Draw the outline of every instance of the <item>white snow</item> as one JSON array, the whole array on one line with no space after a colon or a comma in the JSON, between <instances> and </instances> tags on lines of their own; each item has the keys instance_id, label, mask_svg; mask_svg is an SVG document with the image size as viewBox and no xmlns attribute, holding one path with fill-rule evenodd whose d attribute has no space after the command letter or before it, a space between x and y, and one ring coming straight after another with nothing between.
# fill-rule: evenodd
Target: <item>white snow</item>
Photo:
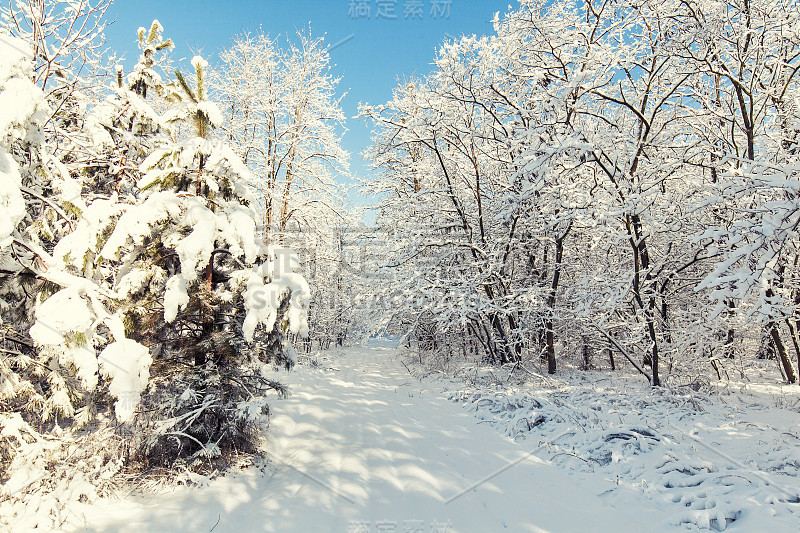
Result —
<instances>
[{"instance_id":1,"label":"white snow","mask_svg":"<svg viewBox=\"0 0 800 533\"><path fill-rule=\"evenodd\" d=\"M218 222L215 214L203 204L202 200L195 198L186 198L186 206L185 224L192 229L191 233L181 240L176 247L176 251L180 259L182 276L188 281L192 281L197 278L197 268L204 268L210 258L214 248Z\"/></svg>"},{"instance_id":2,"label":"white snow","mask_svg":"<svg viewBox=\"0 0 800 533\"><path fill-rule=\"evenodd\" d=\"M145 236L149 235L152 226L169 218L176 218L181 213L180 200L173 192L160 191L151 195L141 204L128 207L116 224L113 232L101 250L101 257L108 259L115 260L120 249L129 242L137 245L141 244Z\"/></svg>"},{"instance_id":3,"label":"white snow","mask_svg":"<svg viewBox=\"0 0 800 533\"><path fill-rule=\"evenodd\" d=\"M29 332L31 336L38 345L56 345L65 343L65 335L69 333L87 334L90 330L93 319L88 303L79 293L76 287L68 287L57 292L40 304L36 310L36 321Z\"/></svg>"},{"instance_id":4,"label":"white snow","mask_svg":"<svg viewBox=\"0 0 800 533\"><path fill-rule=\"evenodd\" d=\"M29 76L33 68L32 60L33 52L29 45L23 40L6 35L0 33L0 85L12 78L25 78Z\"/></svg>"},{"instance_id":5,"label":"white snow","mask_svg":"<svg viewBox=\"0 0 800 533\"><path fill-rule=\"evenodd\" d=\"M307 282L301 274L295 273L286 273L279 280L286 285L291 294L290 305L288 313L289 330L294 334L306 337L309 331L307 311L311 296L311 292Z\"/></svg>"},{"instance_id":6,"label":"white snow","mask_svg":"<svg viewBox=\"0 0 800 533\"><path fill-rule=\"evenodd\" d=\"M770 531L795 532L800 519L800 389L790 385L765 385L772 373L750 368L747 376L763 383L687 382L674 388L652 389L642 379L592 372L563 373L557 376L535 376L526 384L516 384L522 373L488 368L471 374L470 383L448 381L444 386L453 390L449 395L479 419L566 471L580 485L593 491L614 507L627 509L632 516L651 525L654 531L762 531L768 522Z\"/></svg>"},{"instance_id":7,"label":"white snow","mask_svg":"<svg viewBox=\"0 0 800 533\"><path fill-rule=\"evenodd\" d=\"M288 297L289 307L287 315L289 332L306 337L309 331L308 320L308 307L311 295L310 287L304 277L298 271L300 267L296 254L288 248L278 248L268 247L268 259L258 268L244 274L245 278L246 290L244 294L246 315L243 325L243 332L246 340L252 341L255 329L261 323L268 330L272 329L277 318L277 311L284 299Z\"/></svg>"},{"instance_id":8,"label":"white snow","mask_svg":"<svg viewBox=\"0 0 800 533\"><path fill-rule=\"evenodd\" d=\"M173 276L167 281L164 296L164 318L167 323L174 321L177 316L178 311L183 309L189 303L190 299L187 292L188 288L187 281L183 275L179 274Z\"/></svg>"},{"instance_id":9,"label":"white snow","mask_svg":"<svg viewBox=\"0 0 800 533\"><path fill-rule=\"evenodd\" d=\"M121 298L126 298L140 291L154 276L158 275L159 270L152 266L146 269L134 268L122 276L117 284L117 292Z\"/></svg>"},{"instance_id":10,"label":"white snow","mask_svg":"<svg viewBox=\"0 0 800 533\"><path fill-rule=\"evenodd\" d=\"M5 437L8 441L12 446L14 442L9 439L16 439L16 444L20 444L26 442L22 437L22 433L29 429L29 425L24 421L19 413L12 413L8 415L4 414L0 417L0 421L2 424L2 430L0 430L0 437Z\"/></svg>"},{"instance_id":11,"label":"white snow","mask_svg":"<svg viewBox=\"0 0 800 533\"><path fill-rule=\"evenodd\" d=\"M37 346L52 346L58 349L58 362L64 366L73 365L78 376L88 390L93 390L97 384L98 363L96 354L90 343L94 335L94 321L95 317L87 300L80 292L79 287L71 286L57 292L38 305L35 314L36 320L29 332Z\"/></svg>"},{"instance_id":12,"label":"white snow","mask_svg":"<svg viewBox=\"0 0 800 533\"><path fill-rule=\"evenodd\" d=\"M21 178L17 163L10 154L7 142L9 138L21 138L28 134L27 121L37 122L46 107L40 90L29 79L33 71L32 50L23 40L0 34L0 249L8 245L16 226L25 217L25 204L20 190Z\"/></svg>"},{"instance_id":13,"label":"white snow","mask_svg":"<svg viewBox=\"0 0 800 533\"><path fill-rule=\"evenodd\" d=\"M33 466L28 468L17 468L14 472L2 487L2 493L5 495L9 495L19 491L42 478L46 471L40 467Z\"/></svg>"},{"instance_id":14,"label":"white snow","mask_svg":"<svg viewBox=\"0 0 800 533\"><path fill-rule=\"evenodd\" d=\"M25 203L19 188L20 184L20 177L17 164L4 148L0 145L0 249L9 244L12 235L17 225L25 215Z\"/></svg>"},{"instance_id":15,"label":"white snow","mask_svg":"<svg viewBox=\"0 0 800 533\"><path fill-rule=\"evenodd\" d=\"M109 392L118 399L115 403L115 413L118 421L123 422L131 421L139 402L141 393L146 388L149 377L149 370L152 360L148 348L130 339L123 339L110 344L99 354L100 368L101 372L110 379Z\"/></svg>"},{"instance_id":16,"label":"white snow","mask_svg":"<svg viewBox=\"0 0 800 533\"><path fill-rule=\"evenodd\" d=\"M271 402L272 417L266 447L271 464L166 494L139 494L82 508L86 523L73 525L72 531L193 531L282 532L415 531L480 532L647 531L646 527L626 515L627 509L613 509L590 490L579 487L563 472L477 421L440 393L442 388L432 381L417 381L391 356L392 349L355 349L322 363L335 368L302 367L280 378L293 388L289 399Z\"/></svg>"},{"instance_id":17,"label":"white snow","mask_svg":"<svg viewBox=\"0 0 800 533\"><path fill-rule=\"evenodd\" d=\"M41 91L27 79L19 78L11 78L1 85L2 89L0 93L0 131L4 134L13 126L21 126L44 105ZM25 133L24 129L19 129L18 136L23 137ZM0 49L0 56L4 51Z\"/></svg>"},{"instance_id":18,"label":"white snow","mask_svg":"<svg viewBox=\"0 0 800 533\"><path fill-rule=\"evenodd\" d=\"M212 126L217 127L223 124L224 118L218 106L212 101L205 100L198 103L198 110L206 116L210 122Z\"/></svg>"},{"instance_id":19,"label":"white snow","mask_svg":"<svg viewBox=\"0 0 800 533\"><path fill-rule=\"evenodd\" d=\"M239 206L225 208L229 223L220 228L221 235L231 246L231 251L235 256L244 251L245 262L249 264L254 262L259 251L258 239L256 235L255 214L252 210Z\"/></svg>"},{"instance_id":20,"label":"white snow","mask_svg":"<svg viewBox=\"0 0 800 533\"><path fill-rule=\"evenodd\" d=\"M194 484L85 503L73 501L61 511L73 517L64 530L102 532L195 531L280 532L423 531L472 532L673 531L796 532L800 511L800 392L796 386L768 385L769 368L748 368L751 384L733 380L719 384L687 382L685 387L653 389L640 379L597 372L565 372L556 377L497 368L472 369L458 380L439 373L409 374L392 346L372 346L304 355L294 371L271 376L291 386L289 399L257 398L239 404L238 409L258 413L267 400L272 418L264 428L266 463L215 478L193 475ZM136 343L107 350L108 361L139 361L127 369L140 380L121 385L114 394L144 386L149 359ZM16 442L26 427L18 420L0 418L2 435ZM36 480L38 464L13 478L15 488ZM68 502L66 486L59 501Z\"/></svg>"},{"instance_id":21,"label":"white snow","mask_svg":"<svg viewBox=\"0 0 800 533\"><path fill-rule=\"evenodd\" d=\"M87 252L97 252L98 240L102 232L106 230L124 208L114 199L109 200L99 199L94 201L82 211L81 216L74 231L62 238L57 244L53 252L53 257L60 269L66 265L70 265L82 270Z\"/></svg>"},{"instance_id":22,"label":"white snow","mask_svg":"<svg viewBox=\"0 0 800 533\"><path fill-rule=\"evenodd\" d=\"M191 63L196 69L199 68L205 68L208 66L208 62L201 56L197 55L192 58Z\"/></svg>"},{"instance_id":23,"label":"white snow","mask_svg":"<svg viewBox=\"0 0 800 533\"><path fill-rule=\"evenodd\" d=\"M242 328L245 339L249 342L253 341L255 328L262 323L267 330L271 330L277 318L277 307L285 288L270 284L264 284L261 276L254 276L247 282L247 288L244 294L245 306L247 313Z\"/></svg>"}]
</instances>

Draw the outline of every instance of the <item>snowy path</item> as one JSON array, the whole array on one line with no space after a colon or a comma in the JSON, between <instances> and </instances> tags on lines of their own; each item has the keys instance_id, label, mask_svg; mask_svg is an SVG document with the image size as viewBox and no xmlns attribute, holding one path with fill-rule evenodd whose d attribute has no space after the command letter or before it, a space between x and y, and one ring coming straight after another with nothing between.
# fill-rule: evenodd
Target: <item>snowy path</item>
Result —
<instances>
[{"instance_id":1,"label":"snowy path","mask_svg":"<svg viewBox=\"0 0 800 533\"><path fill-rule=\"evenodd\" d=\"M276 467L263 474L257 470L219 479L204 487L181 490L165 495L137 497L86 510L91 519L77 528L81 531L193 531L340 532L357 531L434 532L645 531L641 526L574 483L566 474L534 457L528 457L469 491L471 486L526 455L527 451L474 419L459 406L445 399L432 384L412 379L387 348L352 349L331 363L337 371L301 367L283 377L293 393L288 400L274 401L269 450Z\"/></svg>"}]
</instances>

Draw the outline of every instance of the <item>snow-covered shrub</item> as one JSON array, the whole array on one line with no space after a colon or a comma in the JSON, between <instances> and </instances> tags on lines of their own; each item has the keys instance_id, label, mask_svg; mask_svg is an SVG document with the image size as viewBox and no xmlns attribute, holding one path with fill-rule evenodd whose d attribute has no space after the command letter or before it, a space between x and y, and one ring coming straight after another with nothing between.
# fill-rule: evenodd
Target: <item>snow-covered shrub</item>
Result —
<instances>
[{"instance_id":1,"label":"snow-covered shrub","mask_svg":"<svg viewBox=\"0 0 800 533\"><path fill-rule=\"evenodd\" d=\"M266 392L286 393L270 376L274 364L291 366L295 358L287 335L307 335L308 286L299 272L299 259L288 249L268 247L256 236L250 172L238 156L213 136L212 129L221 122L221 112L206 97L203 58L195 57L196 82L191 86L179 72L175 84L162 79L158 54L171 46L157 21L138 32L142 54L132 74L125 79L120 68L106 98L97 101L90 93L69 95L69 105L53 110L43 92L33 82L33 54L25 40L0 35L0 350L0 478L7 486L4 517L41 508L43 514L27 525L59 526L59 500L71 496L91 499L104 492L119 469L190 465L196 457L221 466L235 452L254 453L267 406ZM62 489L71 479L91 493L67 494Z\"/></svg>"},{"instance_id":2,"label":"snow-covered shrub","mask_svg":"<svg viewBox=\"0 0 800 533\"><path fill-rule=\"evenodd\" d=\"M11 474L4 482L0 494L0 528L7 530L58 530L66 522L80 517L74 516L74 502L91 503L99 497L110 494L119 486L120 474L123 469L123 439L114 433L113 428L107 427L79 435L59 434L41 434L29 426L17 412L9 415L0 414L1 435L5 446L15 454L8 469Z\"/></svg>"}]
</instances>

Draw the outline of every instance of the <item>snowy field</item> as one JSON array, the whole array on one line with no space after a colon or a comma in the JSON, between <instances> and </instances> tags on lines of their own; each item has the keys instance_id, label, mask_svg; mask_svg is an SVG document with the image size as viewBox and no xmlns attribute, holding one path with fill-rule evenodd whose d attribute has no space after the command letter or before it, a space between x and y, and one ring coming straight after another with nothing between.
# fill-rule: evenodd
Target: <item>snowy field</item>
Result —
<instances>
[{"instance_id":1,"label":"snowy field","mask_svg":"<svg viewBox=\"0 0 800 533\"><path fill-rule=\"evenodd\" d=\"M409 374L394 348L374 347L326 352L282 376L293 392L289 399L273 402L271 426L267 435L268 463L210 480L160 493L134 493L86 506L76 503L70 510L69 531L119 531L418 532L565 531L796 531L800 520L798 497L800 465L800 396L795 387L739 385L693 390L652 390L639 380L605 380L602 373L579 373L556 379L528 375L526 383L515 383L520 376L495 369L461 375L459 379ZM491 382L504 382L505 391Z\"/></svg>"},{"instance_id":2,"label":"snowy field","mask_svg":"<svg viewBox=\"0 0 800 533\"><path fill-rule=\"evenodd\" d=\"M751 369L749 375L762 377L762 383L699 383L677 388L651 389L640 377L622 378L599 372L577 372L557 377L529 376L526 384L512 385L519 373L499 372L495 368L468 378L472 385L447 383L448 394L481 420L548 462L569 473L574 482L655 531L779 531L794 532L800 530L800 390L795 386L775 384L774 362L770 370L759 373ZM504 387L492 387L490 383L505 383Z\"/></svg>"}]
</instances>

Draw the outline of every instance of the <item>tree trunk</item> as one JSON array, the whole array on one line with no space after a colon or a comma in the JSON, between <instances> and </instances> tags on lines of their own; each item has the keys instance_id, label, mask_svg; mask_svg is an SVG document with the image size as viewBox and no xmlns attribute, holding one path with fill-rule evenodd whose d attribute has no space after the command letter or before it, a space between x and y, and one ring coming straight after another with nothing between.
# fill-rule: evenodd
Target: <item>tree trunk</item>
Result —
<instances>
[{"instance_id":1,"label":"tree trunk","mask_svg":"<svg viewBox=\"0 0 800 533\"><path fill-rule=\"evenodd\" d=\"M785 373L786 379L788 383L792 384L797 382L797 378L792 364L788 357L785 347L782 341L778 327L776 323L770 322L767 326L771 337L778 353L779 360Z\"/></svg>"},{"instance_id":2,"label":"tree trunk","mask_svg":"<svg viewBox=\"0 0 800 533\"><path fill-rule=\"evenodd\" d=\"M546 334L546 356L549 374L555 374L556 370L556 363L554 341L553 316L557 293L561 272L561 264L563 259L564 241L571 229L572 221L566 229L555 241L555 257L552 280L550 290L547 301L548 313L545 324Z\"/></svg>"},{"instance_id":3,"label":"tree trunk","mask_svg":"<svg viewBox=\"0 0 800 533\"><path fill-rule=\"evenodd\" d=\"M499 360L502 365L510 362L516 362L516 358L510 345L507 334L503 326L502 321L497 313L492 313L490 316L491 325L497 339L494 344L496 352L499 356Z\"/></svg>"},{"instance_id":4,"label":"tree trunk","mask_svg":"<svg viewBox=\"0 0 800 533\"><path fill-rule=\"evenodd\" d=\"M790 337L792 341L798 363L798 367L800 370L800 343L798 343L797 332L791 322L789 318L787 318L786 323L790 333Z\"/></svg>"},{"instance_id":5,"label":"tree trunk","mask_svg":"<svg viewBox=\"0 0 800 533\"><path fill-rule=\"evenodd\" d=\"M729 327L726 334L726 338L723 352L723 356L726 358L733 359L735 355L734 348L733 344L735 339L735 330ZM727 299L727 305L729 309L726 313L729 319L733 317L734 313L735 303L733 299Z\"/></svg>"},{"instance_id":6,"label":"tree trunk","mask_svg":"<svg viewBox=\"0 0 800 533\"><path fill-rule=\"evenodd\" d=\"M546 357L549 374L556 374L556 364L554 342L553 320L549 318L546 321Z\"/></svg>"}]
</instances>

